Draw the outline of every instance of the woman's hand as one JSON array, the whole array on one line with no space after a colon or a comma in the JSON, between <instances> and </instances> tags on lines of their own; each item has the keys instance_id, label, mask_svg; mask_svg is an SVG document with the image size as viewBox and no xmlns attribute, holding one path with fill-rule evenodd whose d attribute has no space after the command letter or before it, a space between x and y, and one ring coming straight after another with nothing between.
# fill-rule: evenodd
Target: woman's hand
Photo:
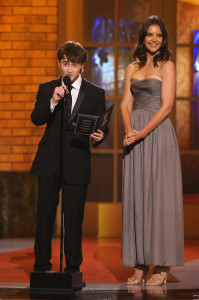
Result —
<instances>
[{"instance_id":1,"label":"woman's hand","mask_svg":"<svg viewBox=\"0 0 199 300\"><path fill-rule=\"evenodd\" d=\"M143 138L144 138L144 136L142 132L143 131L137 131L134 129L130 130L132 131L127 132L127 133L124 138L123 145L126 146L127 146L134 143L135 142Z\"/></svg>"},{"instance_id":2,"label":"woman's hand","mask_svg":"<svg viewBox=\"0 0 199 300\"><path fill-rule=\"evenodd\" d=\"M99 129L98 128L97 132L92 133L90 136L90 137L93 141L93 143L97 142L103 139L104 133L104 132Z\"/></svg>"}]
</instances>

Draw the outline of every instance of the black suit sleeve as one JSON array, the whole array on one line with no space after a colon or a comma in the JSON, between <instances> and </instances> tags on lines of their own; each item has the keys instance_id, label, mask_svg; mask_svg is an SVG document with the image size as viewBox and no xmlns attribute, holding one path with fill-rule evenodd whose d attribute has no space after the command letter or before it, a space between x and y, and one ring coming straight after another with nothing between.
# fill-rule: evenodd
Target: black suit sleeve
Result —
<instances>
[{"instance_id":1,"label":"black suit sleeve","mask_svg":"<svg viewBox=\"0 0 199 300\"><path fill-rule=\"evenodd\" d=\"M47 122L51 120L53 114L51 113L50 104L50 100L52 96L53 92L53 89L51 92L51 88L46 89L43 84L40 84L36 99L35 106L31 114L31 119L34 125L38 126L46 124ZM47 90L48 92L46 93L45 91Z\"/></svg>"},{"instance_id":2,"label":"black suit sleeve","mask_svg":"<svg viewBox=\"0 0 199 300\"><path fill-rule=\"evenodd\" d=\"M100 96L97 102L96 110L95 115L101 116L106 110L105 99L105 91L102 89L100 89ZM104 135L102 140L98 142L93 143L93 147L95 148L105 140L109 133L109 131L108 126L104 131Z\"/></svg>"}]
</instances>

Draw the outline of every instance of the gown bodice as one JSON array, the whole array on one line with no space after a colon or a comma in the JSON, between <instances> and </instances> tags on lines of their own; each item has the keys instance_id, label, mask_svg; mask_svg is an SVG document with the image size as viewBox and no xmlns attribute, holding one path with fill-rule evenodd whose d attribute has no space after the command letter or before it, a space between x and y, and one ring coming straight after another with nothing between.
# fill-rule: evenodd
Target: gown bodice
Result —
<instances>
[{"instance_id":1,"label":"gown bodice","mask_svg":"<svg viewBox=\"0 0 199 300\"><path fill-rule=\"evenodd\" d=\"M140 80L132 77L131 81L131 85L130 89L133 96L134 97L133 110L142 109L146 109L155 112L161 107L161 91L162 83L159 79L153 78L148 78Z\"/></svg>"}]
</instances>

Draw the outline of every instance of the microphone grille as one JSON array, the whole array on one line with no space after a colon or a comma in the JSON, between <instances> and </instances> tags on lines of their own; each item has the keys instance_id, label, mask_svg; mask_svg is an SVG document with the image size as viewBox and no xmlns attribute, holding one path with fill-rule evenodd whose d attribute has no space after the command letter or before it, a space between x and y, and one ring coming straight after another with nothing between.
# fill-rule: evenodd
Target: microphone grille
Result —
<instances>
[{"instance_id":1,"label":"microphone grille","mask_svg":"<svg viewBox=\"0 0 199 300\"><path fill-rule=\"evenodd\" d=\"M64 84L67 86L69 86L71 83L71 78L69 76L65 76L63 79Z\"/></svg>"}]
</instances>

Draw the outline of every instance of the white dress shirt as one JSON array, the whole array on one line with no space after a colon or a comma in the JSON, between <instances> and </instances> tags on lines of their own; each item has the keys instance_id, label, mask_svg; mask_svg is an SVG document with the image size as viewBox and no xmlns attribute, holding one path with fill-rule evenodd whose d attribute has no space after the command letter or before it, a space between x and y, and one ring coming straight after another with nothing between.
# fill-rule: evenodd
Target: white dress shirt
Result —
<instances>
[{"instance_id":1,"label":"white dress shirt","mask_svg":"<svg viewBox=\"0 0 199 300\"><path fill-rule=\"evenodd\" d=\"M76 103L80 88L82 82L82 78L80 74L79 76L72 85L73 89L72 87L71 93L72 99L71 112L71 114Z\"/></svg>"}]
</instances>

